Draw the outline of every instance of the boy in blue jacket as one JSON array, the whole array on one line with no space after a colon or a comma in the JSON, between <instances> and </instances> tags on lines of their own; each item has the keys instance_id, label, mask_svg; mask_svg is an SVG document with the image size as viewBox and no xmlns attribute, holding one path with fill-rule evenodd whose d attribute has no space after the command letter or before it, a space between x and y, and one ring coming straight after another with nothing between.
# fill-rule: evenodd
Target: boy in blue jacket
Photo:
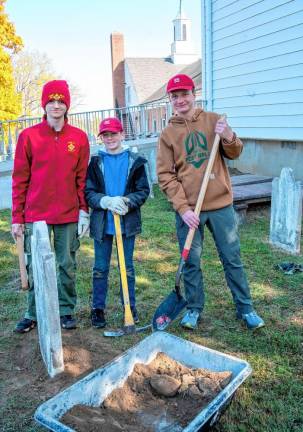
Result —
<instances>
[{"instance_id":1,"label":"boy in blue jacket","mask_svg":"<svg viewBox=\"0 0 303 432\"><path fill-rule=\"evenodd\" d=\"M112 248L112 244L115 233L113 216L112 212L120 215L128 285L131 310L135 324L139 322L138 314L136 309L135 288L135 272L133 262L133 256L135 241L135 236L141 232L141 217L140 208L148 198L150 190L145 168L146 159L128 149L122 149L123 129L121 122L116 118L105 118L100 124L99 133L105 146L105 151L100 150L97 156L92 156L87 173L85 195L89 206L92 210L90 225L90 235L94 240L95 260L93 270L93 298L91 316L91 322L94 327L101 328L106 325L104 310L106 306L106 298L108 287L108 278Z\"/></svg>"}]
</instances>

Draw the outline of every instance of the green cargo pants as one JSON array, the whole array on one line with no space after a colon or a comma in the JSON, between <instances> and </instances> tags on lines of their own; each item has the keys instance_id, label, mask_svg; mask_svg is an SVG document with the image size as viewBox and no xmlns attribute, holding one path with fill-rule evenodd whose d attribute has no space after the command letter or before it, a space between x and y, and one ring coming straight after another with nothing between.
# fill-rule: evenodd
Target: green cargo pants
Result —
<instances>
[{"instance_id":1,"label":"green cargo pants","mask_svg":"<svg viewBox=\"0 0 303 432\"><path fill-rule=\"evenodd\" d=\"M75 287L76 277L76 252L80 245L77 235L77 223L68 223L66 224L48 225L49 236L53 239L53 244L55 253L57 268L57 280L58 290L59 308L60 316L67 315L73 315L77 300L77 296ZM28 309L25 315L25 318L36 320L35 296L34 289L31 250L31 236L33 232L33 223L26 223L25 228L24 247L27 258L27 269L29 281L28 302Z\"/></svg>"}]
</instances>

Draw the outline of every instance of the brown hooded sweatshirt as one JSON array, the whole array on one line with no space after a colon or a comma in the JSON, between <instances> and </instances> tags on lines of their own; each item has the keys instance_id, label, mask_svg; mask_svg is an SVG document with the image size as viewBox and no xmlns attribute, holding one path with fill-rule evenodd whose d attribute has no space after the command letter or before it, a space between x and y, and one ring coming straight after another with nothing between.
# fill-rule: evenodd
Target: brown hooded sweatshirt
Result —
<instances>
[{"instance_id":1,"label":"brown hooded sweatshirt","mask_svg":"<svg viewBox=\"0 0 303 432\"><path fill-rule=\"evenodd\" d=\"M197 107L191 120L187 120L178 116L171 117L168 125L163 131L159 140L157 158L157 171L160 189L167 195L168 199L173 205L174 209L182 215L188 210L194 210L215 136L215 125L220 116L216 113L206 112ZM233 202L231 183L227 167L223 157L230 159L236 159L241 153L243 145L240 139L235 134L231 142L221 139L218 153L216 157L204 200L201 210L216 210L229 205Z\"/></svg>"}]
</instances>

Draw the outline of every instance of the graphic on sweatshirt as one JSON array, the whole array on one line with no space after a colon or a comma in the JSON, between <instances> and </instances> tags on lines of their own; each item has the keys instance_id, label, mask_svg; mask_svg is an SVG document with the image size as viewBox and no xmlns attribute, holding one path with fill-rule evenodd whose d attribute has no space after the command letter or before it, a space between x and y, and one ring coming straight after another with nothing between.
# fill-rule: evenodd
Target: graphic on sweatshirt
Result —
<instances>
[{"instance_id":1,"label":"graphic on sweatshirt","mask_svg":"<svg viewBox=\"0 0 303 432\"><path fill-rule=\"evenodd\" d=\"M205 136L202 132L194 131L187 136L185 143L185 148L187 156L186 158L186 162L193 165L196 168L200 168L204 161L209 158L209 154L207 145L207 141Z\"/></svg>"}]
</instances>

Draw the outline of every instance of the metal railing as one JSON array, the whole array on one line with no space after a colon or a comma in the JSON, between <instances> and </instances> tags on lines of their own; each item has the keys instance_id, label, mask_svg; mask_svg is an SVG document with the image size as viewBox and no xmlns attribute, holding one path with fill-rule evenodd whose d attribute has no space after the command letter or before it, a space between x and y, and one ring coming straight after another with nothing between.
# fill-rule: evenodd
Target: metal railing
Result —
<instances>
[{"instance_id":1,"label":"metal railing","mask_svg":"<svg viewBox=\"0 0 303 432\"><path fill-rule=\"evenodd\" d=\"M172 114L170 103L166 100L161 102L139 105L116 109L110 109L70 114L68 116L70 124L80 128L86 132L91 146L98 142L98 130L100 122L107 117L118 117L123 124L125 136L125 140L132 140L142 138L157 137L167 124L168 120ZM42 121L40 116L35 118L28 118L4 121L0 122L0 161L13 159L16 145L20 132L26 128L34 125ZM203 106L203 102L199 99L196 106Z\"/></svg>"}]
</instances>

